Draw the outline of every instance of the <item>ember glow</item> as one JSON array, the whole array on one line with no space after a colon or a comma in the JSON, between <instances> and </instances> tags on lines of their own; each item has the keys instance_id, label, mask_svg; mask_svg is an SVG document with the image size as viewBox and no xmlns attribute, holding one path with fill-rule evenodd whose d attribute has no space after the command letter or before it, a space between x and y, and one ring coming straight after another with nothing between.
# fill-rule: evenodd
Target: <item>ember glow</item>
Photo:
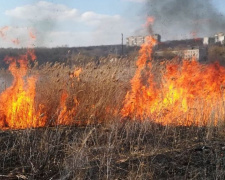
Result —
<instances>
[{"instance_id":1,"label":"ember glow","mask_svg":"<svg viewBox=\"0 0 225 180\"><path fill-rule=\"evenodd\" d=\"M121 113L123 117L128 117L132 119L148 120L165 125L198 125L200 126L210 124L216 125L225 118L224 105L225 68L216 63L204 65L195 60L195 58L188 60L183 59L181 63L167 62L163 71L161 81L159 84L155 82L156 76L155 78L152 72L152 48L157 43L153 38L149 37L148 41L142 47L139 53L139 58L137 62L137 70L131 82L131 90L127 93Z\"/></svg>"}]
</instances>

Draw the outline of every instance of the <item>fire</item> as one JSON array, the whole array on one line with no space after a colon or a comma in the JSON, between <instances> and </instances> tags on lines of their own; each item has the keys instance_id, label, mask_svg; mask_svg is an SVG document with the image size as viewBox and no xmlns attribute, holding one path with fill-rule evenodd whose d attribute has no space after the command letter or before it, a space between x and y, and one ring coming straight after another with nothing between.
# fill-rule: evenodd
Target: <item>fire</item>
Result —
<instances>
[{"instance_id":1,"label":"fire","mask_svg":"<svg viewBox=\"0 0 225 180\"><path fill-rule=\"evenodd\" d=\"M82 72L82 68L78 68L80 69L75 69L74 73L74 77L78 78L79 81L80 72L81 73Z\"/></svg>"},{"instance_id":2,"label":"fire","mask_svg":"<svg viewBox=\"0 0 225 180\"><path fill-rule=\"evenodd\" d=\"M145 69L150 68L151 68L151 62L147 63L148 58L149 59L151 60L152 49L156 42L150 35L146 40L146 43L143 44L139 53L140 55L138 60L136 64L137 65L137 69L135 74L131 81L131 85L132 89L126 95L123 109L122 110L122 116L126 117L129 116L133 116L133 115L143 119L144 118L146 117L142 116L146 113L148 114L150 112L143 112L150 109L151 108L147 108L148 104L153 100L152 96L156 95L155 91L153 87L145 88L147 87L143 85L141 80L142 76L142 71L143 73ZM153 76L148 73L146 74L150 76L149 77L148 81L153 82ZM153 86L155 84L153 83L149 85Z\"/></svg>"},{"instance_id":3,"label":"fire","mask_svg":"<svg viewBox=\"0 0 225 180\"><path fill-rule=\"evenodd\" d=\"M76 107L77 107L79 103L77 99L75 98L74 98L72 103L69 107L67 104L67 101L69 97L68 93L64 90L61 95L59 111L58 118L56 124L59 125L70 125L74 123L75 123L73 119L75 117L76 113Z\"/></svg>"},{"instance_id":4,"label":"fire","mask_svg":"<svg viewBox=\"0 0 225 180\"><path fill-rule=\"evenodd\" d=\"M6 57L5 60L9 65L9 69L13 76L14 80L11 87L10 87L0 94L0 128L20 129L40 127L47 125L47 118L45 108L42 104L36 104L35 100L36 92L36 85L37 77L33 76L27 78L27 71L29 59L35 61L36 57L33 50L28 50L26 54L22 55L18 58L12 57ZM71 99L71 98L66 90L63 90L61 95L60 102L56 119L56 122L50 125L69 125L75 123L74 118L76 114L76 109L79 103L76 98ZM76 77L79 78L78 74L77 72ZM79 69L79 74L81 71Z\"/></svg>"},{"instance_id":5,"label":"fire","mask_svg":"<svg viewBox=\"0 0 225 180\"><path fill-rule=\"evenodd\" d=\"M13 76L14 80L12 86L10 87L0 94L0 110L1 114L0 119L0 127L3 128L3 127L7 128L20 129L32 127L37 127L44 126L45 122L41 121L41 118L38 117L35 108L35 86L37 78L35 77L26 77L28 60L30 59L33 60L35 59L34 51L30 50L24 55L22 55L18 58L10 57L6 57L5 59L9 64L9 69Z\"/></svg>"},{"instance_id":6,"label":"fire","mask_svg":"<svg viewBox=\"0 0 225 180\"><path fill-rule=\"evenodd\" d=\"M14 57L6 57L5 60L9 65L9 70L12 74L14 79L12 85L10 87L0 94L0 128L20 129L38 127L42 127L46 125L68 125L74 123L73 120L76 113L76 108L79 103L76 98L71 99L67 91L63 90L60 100L59 107L57 113L57 117L55 118L55 122L48 122L48 113L44 105L39 104L35 101L36 93L36 88L37 76L28 76L27 73L29 60L35 61L36 56L33 49L28 49L26 54L18 56L18 58ZM33 46L33 42L36 38L35 34L31 31L28 32L30 38L29 47ZM0 37L5 38L8 28L7 26L0 29ZM71 75L79 80L79 76L82 70L81 68L75 70ZM11 39L11 43L18 45L20 42L18 38L16 39Z\"/></svg>"},{"instance_id":7,"label":"fire","mask_svg":"<svg viewBox=\"0 0 225 180\"><path fill-rule=\"evenodd\" d=\"M200 126L210 124L217 125L219 121L224 119L225 115L224 106L224 102L225 68L216 63L205 65L201 64L193 58L192 60L183 60L180 64L173 62L166 63L165 69L162 73L162 78L160 83L156 83L155 77L152 72L152 49L156 42L153 38L149 37L148 42L142 46L137 64L137 70L131 82L131 90L127 93L121 113L123 117L128 117L132 119L138 119L143 120L148 119L154 122L163 124L164 125L198 125Z\"/></svg>"},{"instance_id":8,"label":"fire","mask_svg":"<svg viewBox=\"0 0 225 180\"><path fill-rule=\"evenodd\" d=\"M124 118L143 120L148 120L165 125L185 125L183 126L197 125L201 126L209 124L216 125L225 118L225 114L224 101L225 95L224 91L225 87L225 68L218 63L206 64L201 64L194 58L191 60L184 59L179 63L175 61L166 61L160 64L164 67L163 71L157 73L161 78L156 77L156 72L153 73L154 66L152 58L153 47L158 43L151 35L146 39L139 52L139 57L137 63L137 69L135 74L131 81L131 90L127 92L122 109L119 113L110 106L105 107L104 111L114 117L118 117L118 113ZM35 100L36 94L36 88L37 76L27 76L28 61L36 59L34 51L29 49L25 55L22 55L17 58L13 57L6 57L5 60L9 65L9 69L14 78L13 85L0 94L0 128L4 128L21 129L35 127L41 127L47 125L47 120L49 112L45 112L45 107L41 104L37 104ZM69 91L63 89L61 95L59 105L56 111L55 122L50 122L49 125L63 125L80 124L82 121L73 121L79 112L77 113L79 102L76 97L71 96ZM79 68L69 73L72 83L70 88L74 88L74 79L79 81L80 75L83 69ZM155 20L151 17L147 19L146 27L151 26ZM97 116L96 105L92 105L93 117ZM4 37L7 28L0 29L0 36ZM32 32L28 32L31 40L37 39ZM11 41L16 44L19 44L19 40L17 39Z\"/></svg>"},{"instance_id":9,"label":"fire","mask_svg":"<svg viewBox=\"0 0 225 180\"><path fill-rule=\"evenodd\" d=\"M80 79L80 73L82 72L82 68L75 68L74 72L70 72L69 76L70 74L70 78L77 78L78 82Z\"/></svg>"}]
</instances>

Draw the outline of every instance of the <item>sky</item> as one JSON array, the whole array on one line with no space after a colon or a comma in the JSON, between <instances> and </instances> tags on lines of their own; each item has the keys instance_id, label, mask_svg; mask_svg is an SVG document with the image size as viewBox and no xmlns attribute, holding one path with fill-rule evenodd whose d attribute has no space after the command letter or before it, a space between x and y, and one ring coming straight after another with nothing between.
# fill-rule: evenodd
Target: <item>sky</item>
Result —
<instances>
[{"instance_id":1,"label":"sky","mask_svg":"<svg viewBox=\"0 0 225 180\"><path fill-rule=\"evenodd\" d=\"M121 44L121 33L123 33L125 38L134 35L145 35L147 32L143 25L145 22L147 15L144 11L146 4L145 0L45 0L41 1L35 0L9 0L0 2L0 47L25 47L29 46L42 47L58 47L65 46L72 47L100 45ZM212 0L212 5L223 14L225 14L225 0ZM151 0L155 2L159 0Z\"/></svg>"}]
</instances>

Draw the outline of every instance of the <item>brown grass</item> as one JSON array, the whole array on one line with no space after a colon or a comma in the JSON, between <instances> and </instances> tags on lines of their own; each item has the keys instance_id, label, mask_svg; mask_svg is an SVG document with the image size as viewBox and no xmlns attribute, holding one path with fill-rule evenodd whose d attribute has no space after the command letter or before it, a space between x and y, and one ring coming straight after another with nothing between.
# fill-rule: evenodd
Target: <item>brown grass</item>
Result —
<instances>
[{"instance_id":1,"label":"brown grass","mask_svg":"<svg viewBox=\"0 0 225 180\"><path fill-rule=\"evenodd\" d=\"M69 67L64 64L47 64L40 66L36 65L29 70L29 74L36 75L39 77L36 89L37 93L36 100L37 104L41 103L48 118L48 126L36 129L14 130L0 131L0 179L96 179L213 179L225 179L225 145L224 140L225 134L223 126L215 127L171 127L163 126L147 121L140 122L136 121L122 120L118 114L123 104L123 100L126 93L130 88L129 80L131 79L135 71L135 62L124 59L120 59L116 61L110 57L107 62L103 59L100 66L96 66L96 64L89 64L83 68L80 79L70 77L69 72L73 71L76 67ZM71 98L76 97L79 102L73 122L77 121L82 122L80 126L57 126L51 127L57 119L60 95L65 90L70 94L67 103L68 108L72 107ZM4 71L0 73L8 73Z\"/></svg>"},{"instance_id":2,"label":"brown grass","mask_svg":"<svg viewBox=\"0 0 225 180\"><path fill-rule=\"evenodd\" d=\"M43 66L36 66L29 72L32 74L36 74L39 78L36 89L37 93L36 102L43 105L44 107L43 111L47 113L48 119L54 121L57 115L56 110L59 105L59 101L62 91L68 92L69 96L67 103L68 108L73 105L72 101L75 97L79 103L79 105L76 110L76 115L73 121L81 121L84 123L96 121L101 122L106 120L108 121L116 116L121 108L125 94L130 87L129 81L133 76L135 69L134 62L126 62L125 59L117 59L116 62L114 57L112 62L104 63L98 67L94 64L88 64L87 66L83 67L79 79L75 77L70 77L70 72L74 71L76 67L69 68L68 66L61 64L55 64L53 65L48 63Z\"/></svg>"},{"instance_id":3,"label":"brown grass","mask_svg":"<svg viewBox=\"0 0 225 180\"><path fill-rule=\"evenodd\" d=\"M0 178L5 179L27 179L127 179L221 179L225 179L225 155L224 132L216 128L210 129L206 128L188 127L165 127L149 122L122 122L116 121L103 125L91 125L83 127L68 126L36 129L32 129L0 132L0 141L1 145L0 152Z\"/></svg>"}]
</instances>

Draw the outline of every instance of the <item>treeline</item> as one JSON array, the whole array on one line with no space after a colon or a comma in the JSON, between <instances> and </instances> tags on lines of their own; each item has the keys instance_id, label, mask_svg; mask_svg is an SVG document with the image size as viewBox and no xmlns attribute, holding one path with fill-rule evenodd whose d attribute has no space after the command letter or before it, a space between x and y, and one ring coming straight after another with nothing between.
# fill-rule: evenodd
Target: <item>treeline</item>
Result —
<instances>
[{"instance_id":1,"label":"treeline","mask_svg":"<svg viewBox=\"0 0 225 180\"><path fill-rule=\"evenodd\" d=\"M39 65L43 64L47 62L54 63L56 62L65 63L69 65L82 65L86 64L90 62L98 62L100 58L111 56L113 57L117 57L126 56L137 52L139 48L140 47L129 47L123 46L123 52L122 50L122 46L120 45L105 45L104 46L100 46L78 47L67 47L45 48L35 48L35 53L37 57L36 61L37 61ZM4 61L5 57L10 56L16 57L20 55L25 54L27 50L26 48L21 48L17 49L13 48L0 48L0 68L7 68L8 66L6 62Z\"/></svg>"},{"instance_id":2,"label":"treeline","mask_svg":"<svg viewBox=\"0 0 225 180\"><path fill-rule=\"evenodd\" d=\"M203 46L203 39L201 38L195 38L197 39L193 39L177 40L173 40L169 41L161 42L156 46L156 50L171 49L181 48L194 47L199 47Z\"/></svg>"}]
</instances>

